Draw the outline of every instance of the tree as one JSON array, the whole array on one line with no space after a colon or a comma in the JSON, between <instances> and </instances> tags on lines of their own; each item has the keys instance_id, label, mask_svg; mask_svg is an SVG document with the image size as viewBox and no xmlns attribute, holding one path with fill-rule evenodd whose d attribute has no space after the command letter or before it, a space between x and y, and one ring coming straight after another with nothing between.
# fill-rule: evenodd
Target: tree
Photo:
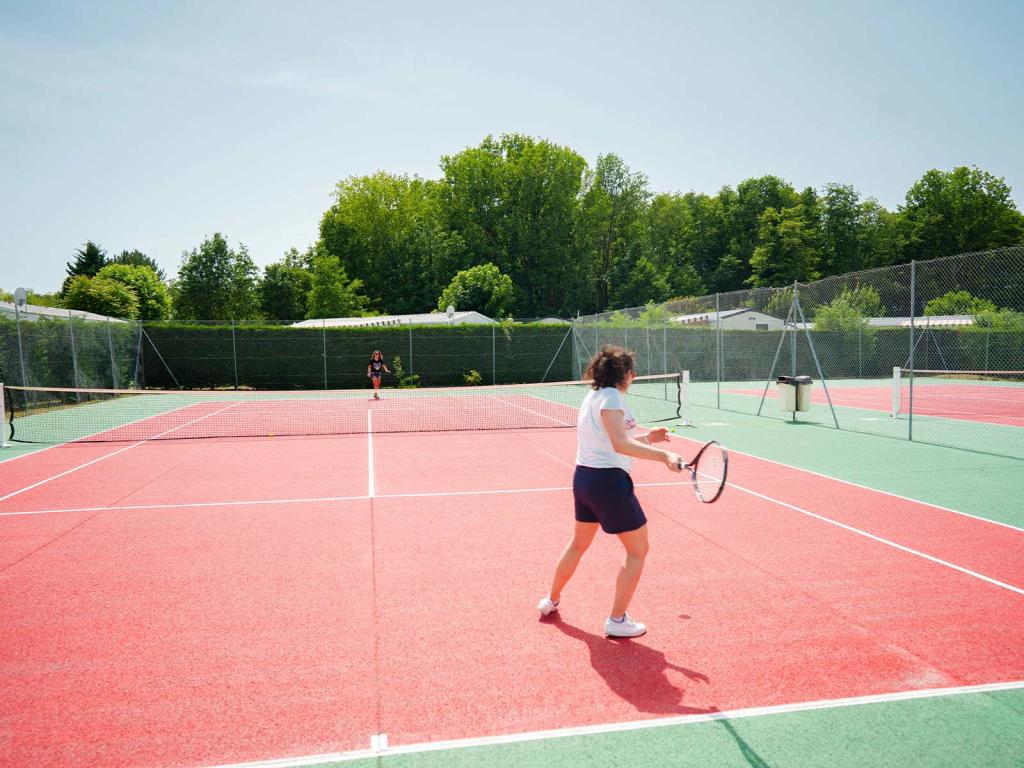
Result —
<instances>
[{"instance_id":1,"label":"tree","mask_svg":"<svg viewBox=\"0 0 1024 768\"><path fill-rule=\"evenodd\" d=\"M827 331L842 332L851 338L859 338L864 349L871 351L876 329L868 324L867 318L884 315L881 299L877 291L872 286L858 286L852 289L846 287L828 304L817 306L814 316L814 327L816 331Z\"/></svg>"},{"instance_id":2,"label":"tree","mask_svg":"<svg viewBox=\"0 0 1024 768\"><path fill-rule=\"evenodd\" d=\"M82 248L77 250L74 259L66 263L66 271L67 275L61 287L60 296L64 297L70 282L71 278L78 276L94 277L107 262L105 251L90 240L86 242Z\"/></svg>"},{"instance_id":3,"label":"tree","mask_svg":"<svg viewBox=\"0 0 1024 768\"><path fill-rule=\"evenodd\" d=\"M338 259L352 279L360 280L369 298L386 306L389 311L398 313L427 311L444 285L444 280L462 247L460 238L445 230L442 225L438 197L438 182L380 172L371 176L351 177L337 184L335 202L322 217L320 227L320 244L325 253Z\"/></svg>"},{"instance_id":4,"label":"tree","mask_svg":"<svg viewBox=\"0 0 1024 768\"><path fill-rule=\"evenodd\" d=\"M575 217L586 164L583 158L569 148L518 134L506 134L497 139L489 136L478 146L442 159L443 180L438 192L446 225L464 245L457 267L445 273L450 276L459 269L490 263L511 277L516 287L514 313L533 316L550 312L570 313L587 300L585 283L587 276L575 252L576 240Z\"/></svg>"},{"instance_id":5,"label":"tree","mask_svg":"<svg viewBox=\"0 0 1024 768\"><path fill-rule=\"evenodd\" d=\"M266 266L260 288L261 309L267 320L292 322L306 318L308 297L312 286L311 262L315 251L311 247L305 254L301 254L293 247L284 256L282 260Z\"/></svg>"},{"instance_id":6,"label":"tree","mask_svg":"<svg viewBox=\"0 0 1024 768\"><path fill-rule=\"evenodd\" d=\"M363 283L359 280L349 280L345 268L337 258L322 252L313 256L311 270L311 287L308 297L306 319L361 316L367 314L368 300L358 293Z\"/></svg>"},{"instance_id":7,"label":"tree","mask_svg":"<svg viewBox=\"0 0 1024 768\"><path fill-rule=\"evenodd\" d=\"M1024 218L1011 198L1011 189L1004 180L976 167L960 166L949 172L930 170L908 191L900 212L904 230L902 261L933 258L1024 243Z\"/></svg>"},{"instance_id":8,"label":"tree","mask_svg":"<svg viewBox=\"0 0 1024 768\"><path fill-rule=\"evenodd\" d=\"M634 247L641 241L643 233L643 216L650 195L645 174L631 171L621 158L613 154L599 156L592 174L588 175L581 204L580 223L584 229L582 233L584 254L590 266L590 276L599 309L612 306L612 271L628 274L628 268L623 269L619 262L626 261L635 263L639 256Z\"/></svg>"},{"instance_id":9,"label":"tree","mask_svg":"<svg viewBox=\"0 0 1024 768\"><path fill-rule=\"evenodd\" d=\"M728 220L728 258L723 257L711 281L716 290L727 291L739 289L744 283L757 285L766 284L761 282L750 283L749 278L751 274L755 249L762 243L763 224L762 217L770 209L781 211L796 207L802 202L791 184L775 176L767 175L757 178L747 179L739 184L735 192L726 186L720 191L719 196ZM810 245L814 233L805 222L800 241L806 246Z\"/></svg>"},{"instance_id":10,"label":"tree","mask_svg":"<svg viewBox=\"0 0 1024 768\"><path fill-rule=\"evenodd\" d=\"M794 281L809 281L817 278L818 253L814 247L815 235L802 216L799 207L780 210L768 208L761 217L760 243L755 250L750 263L752 275L747 281L755 287L785 285Z\"/></svg>"},{"instance_id":11,"label":"tree","mask_svg":"<svg viewBox=\"0 0 1024 768\"><path fill-rule=\"evenodd\" d=\"M169 317L171 306L169 291L150 266L136 266L120 263L110 263L97 273L97 278L113 280L126 286L135 294L138 306L138 318L144 322L165 320Z\"/></svg>"},{"instance_id":12,"label":"tree","mask_svg":"<svg viewBox=\"0 0 1024 768\"><path fill-rule=\"evenodd\" d=\"M978 315L982 313L989 313L996 312L998 308L995 303L987 299L976 297L967 291L951 291L926 303L924 311L924 316L955 315Z\"/></svg>"},{"instance_id":13,"label":"tree","mask_svg":"<svg viewBox=\"0 0 1024 768\"><path fill-rule=\"evenodd\" d=\"M489 263L458 272L440 295L437 305L439 310L445 310L449 305L464 311L478 311L490 318L504 317L513 303L514 292L511 278L501 273L495 265Z\"/></svg>"},{"instance_id":14,"label":"tree","mask_svg":"<svg viewBox=\"0 0 1024 768\"><path fill-rule=\"evenodd\" d=\"M69 309L91 312L103 315L127 319L138 319L139 304L135 293L126 285L119 281L98 276L93 278L81 275L68 278L63 302L65 307Z\"/></svg>"},{"instance_id":15,"label":"tree","mask_svg":"<svg viewBox=\"0 0 1024 768\"><path fill-rule=\"evenodd\" d=\"M696 295L706 292L694 264L692 249L694 230L690 208L683 196L662 194L654 197L646 213L645 248L649 262L656 271L658 278L664 282L667 290L666 295ZM654 298L658 292L653 290L647 300Z\"/></svg>"},{"instance_id":16,"label":"tree","mask_svg":"<svg viewBox=\"0 0 1024 768\"><path fill-rule=\"evenodd\" d=\"M137 250L124 250L110 261L110 263L147 267L151 268L156 274L161 282L166 282L166 274L156 261L142 252Z\"/></svg>"},{"instance_id":17,"label":"tree","mask_svg":"<svg viewBox=\"0 0 1024 768\"><path fill-rule=\"evenodd\" d=\"M258 283L258 272L244 245L240 244L237 251L230 249L224 236L218 232L203 242L199 248L183 254L178 276L173 288L173 308L177 319L192 321L251 321L259 318Z\"/></svg>"}]
</instances>

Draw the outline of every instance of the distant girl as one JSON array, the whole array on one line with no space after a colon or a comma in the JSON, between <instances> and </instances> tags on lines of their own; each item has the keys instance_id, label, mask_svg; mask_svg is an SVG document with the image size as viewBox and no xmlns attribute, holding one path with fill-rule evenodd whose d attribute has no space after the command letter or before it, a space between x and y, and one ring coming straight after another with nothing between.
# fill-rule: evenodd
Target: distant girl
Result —
<instances>
[{"instance_id":1,"label":"distant girl","mask_svg":"<svg viewBox=\"0 0 1024 768\"><path fill-rule=\"evenodd\" d=\"M379 390L381 383L382 374L386 372L390 374L391 372L384 361L382 354L379 350L375 350L372 354L367 370L367 374L373 383L374 393L374 399L379 399Z\"/></svg>"}]
</instances>

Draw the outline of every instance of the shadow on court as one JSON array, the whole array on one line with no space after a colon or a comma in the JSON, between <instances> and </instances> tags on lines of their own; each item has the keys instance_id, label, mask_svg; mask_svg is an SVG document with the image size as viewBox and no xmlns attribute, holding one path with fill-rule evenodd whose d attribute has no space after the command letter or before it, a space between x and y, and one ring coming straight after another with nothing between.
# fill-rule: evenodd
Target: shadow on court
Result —
<instances>
[{"instance_id":1,"label":"shadow on court","mask_svg":"<svg viewBox=\"0 0 1024 768\"><path fill-rule=\"evenodd\" d=\"M550 624L568 636L585 644L589 651L592 668L603 678L614 693L643 712L665 714L709 714L718 710L692 707L684 705L686 690L672 684L665 673L670 670L679 672L699 685L709 683L710 679L702 673L672 663L660 652L630 639L614 639L584 631L563 621L557 613L541 619L542 623Z\"/></svg>"}]
</instances>

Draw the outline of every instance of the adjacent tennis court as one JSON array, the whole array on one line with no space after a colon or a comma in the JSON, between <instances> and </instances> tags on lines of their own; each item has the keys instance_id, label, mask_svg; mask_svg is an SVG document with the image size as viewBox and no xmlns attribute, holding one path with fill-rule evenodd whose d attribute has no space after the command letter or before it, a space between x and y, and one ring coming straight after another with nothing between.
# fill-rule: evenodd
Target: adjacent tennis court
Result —
<instances>
[{"instance_id":1,"label":"adjacent tennis court","mask_svg":"<svg viewBox=\"0 0 1024 768\"><path fill-rule=\"evenodd\" d=\"M0 619L5 690L0 700L7 733L0 746L5 764L215 766L236 764L529 765L878 765L1019 765L1024 739L1024 525L1014 503L1022 490L1018 461L900 442L899 467L889 458L896 442L696 408L695 428L680 427L679 392L671 377L637 389L634 405L643 422L674 417L673 445L688 458L710 437L731 445L730 485L716 505L700 505L683 477L646 462L635 463L636 490L651 520L652 554L631 611L651 627L648 635L633 641L607 640L601 631L620 557L618 542L599 536L552 618L540 620L534 609L571 527L572 416L580 387L422 392L368 402L365 393L290 399L201 393L177 401L140 393L127 411L122 397L50 398L23 423L41 439L61 427L88 441L0 451Z\"/></svg>"}]
</instances>

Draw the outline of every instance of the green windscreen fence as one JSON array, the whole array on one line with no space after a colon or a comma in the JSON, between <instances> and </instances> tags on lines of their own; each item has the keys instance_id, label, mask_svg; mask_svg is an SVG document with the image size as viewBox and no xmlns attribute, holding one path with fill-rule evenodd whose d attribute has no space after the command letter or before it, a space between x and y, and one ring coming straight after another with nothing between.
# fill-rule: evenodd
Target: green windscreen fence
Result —
<instances>
[{"instance_id":1,"label":"green windscreen fence","mask_svg":"<svg viewBox=\"0 0 1024 768\"><path fill-rule=\"evenodd\" d=\"M368 386L366 370L372 352L379 349L393 374L385 377L384 386L397 385L399 372L420 386L457 386L467 384L500 384L565 380L573 378L572 347L568 324L505 323L485 325L350 327L314 327L157 324L145 326L142 377L145 387L199 389L239 388L269 390L349 389Z\"/></svg>"}]
</instances>

